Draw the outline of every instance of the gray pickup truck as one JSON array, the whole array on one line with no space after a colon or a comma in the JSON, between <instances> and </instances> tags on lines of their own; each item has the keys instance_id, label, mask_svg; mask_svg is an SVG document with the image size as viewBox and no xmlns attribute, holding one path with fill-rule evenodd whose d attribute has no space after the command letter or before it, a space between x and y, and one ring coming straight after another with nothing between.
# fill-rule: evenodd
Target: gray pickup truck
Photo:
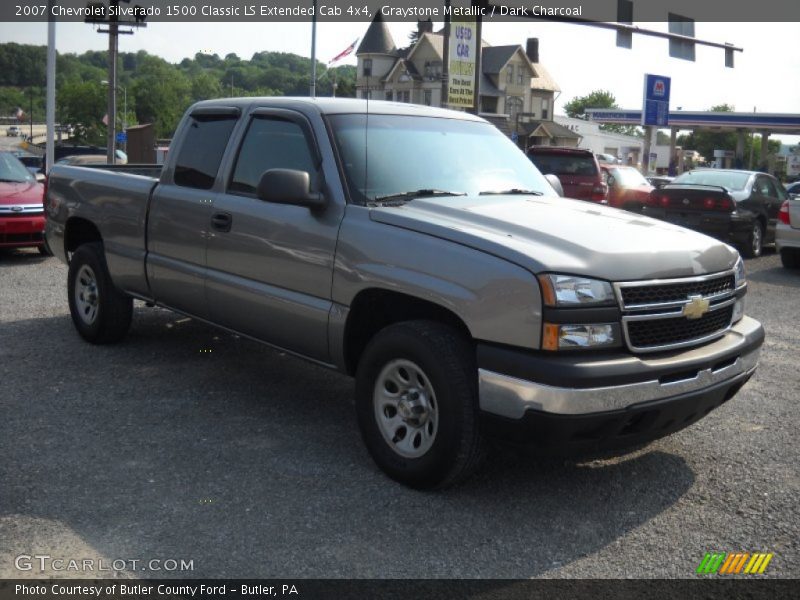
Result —
<instances>
[{"instance_id":1,"label":"gray pickup truck","mask_svg":"<svg viewBox=\"0 0 800 600\"><path fill-rule=\"evenodd\" d=\"M199 102L182 118L163 169L139 165L111 169L55 166L50 173L46 204L48 242L56 255L69 264L68 299L74 325L82 337L95 344L119 341L130 327L133 299L165 307L354 376L356 415L366 446L377 464L392 478L417 488L444 487L463 479L476 468L487 436L530 444L544 451L589 452L640 444L685 428L734 396L755 371L764 333L760 323L743 315L746 284L742 260L733 248L696 232L627 212L559 197L550 182L495 126L468 114L406 104L334 99L243 98Z\"/></svg>"}]
</instances>

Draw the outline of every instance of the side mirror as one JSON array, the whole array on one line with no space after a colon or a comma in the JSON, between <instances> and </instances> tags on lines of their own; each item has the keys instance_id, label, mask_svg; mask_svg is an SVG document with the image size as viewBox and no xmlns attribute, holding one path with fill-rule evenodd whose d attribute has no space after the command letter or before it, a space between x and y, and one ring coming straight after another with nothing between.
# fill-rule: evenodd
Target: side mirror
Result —
<instances>
[{"instance_id":1,"label":"side mirror","mask_svg":"<svg viewBox=\"0 0 800 600\"><path fill-rule=\"evenodd\" d=\"M263 173L257 187L257 195L259 199L268 202L304 206L312 210L320 210L326 206L327 201L321 192L310 192L310 176L308 172L289 169L270 169Z\"/></svg>"},{"instance_id":2,"label":"side mirror","mask_svg":"<svg viewBox=\"0 0 800 600\"><path fill-rule=\"evenodd\" d=\"M608 186L609 187L613 187L615 183L615 177L611 175L607 175L609 176L606 179L606 183Z\"/></svg>"},{"instance_id":3,"label":"side mirror","mask_svg":"<svg viewBox=\"0 0 800 600\"><path fill-rule=\"evenodd\" d=\"M560 181L556 175L552 174L547 174L543 176L550 184L558 195L558 196L563 197L564 193L563 187Z\"/></svg>"}]
</instances>

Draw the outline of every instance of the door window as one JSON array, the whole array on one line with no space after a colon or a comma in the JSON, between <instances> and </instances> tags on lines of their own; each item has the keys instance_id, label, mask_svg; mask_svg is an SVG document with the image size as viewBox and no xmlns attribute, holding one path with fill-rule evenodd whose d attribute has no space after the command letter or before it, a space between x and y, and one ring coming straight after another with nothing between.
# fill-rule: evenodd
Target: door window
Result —
<instances>
[{"instance_id":1,"label":"door window","mask_svg":"<svg viewBox=\"0 0 800 600\"><path fill-rule=\"evenodd\" d=\"M201 189L212 189L224 152L237 119L235 115L199 115L190 117L188 129L177 158L174 176L174 183L179 186L189 187Z\"/></svg>"},{"instance_id":2,"label":"door window","mask_svg":"<svg viewBox=\"0 0 800 600\"><path fill-rule=\"evenodd\" d=\"M277 168L298 170L308 172L311 178L311 186L315 187L316 168L314 158L307 137L299 124L293 121L277 118L259 116L252 120L242 143L230 183L228 188L228 192L255 195L258 184L265 171Z\"/></svg>"},{"instance_id":3,"label":"door window","mask_svg":"<svg viewBox=\"0 0 800 600\"><path fill-rule=\"evenodd\" d=\"M765 177L758 177L755 185L756 189L756 193L763 196L773 198L778 198L778 194L772 181Z\"/></svg>"}]
</instances>

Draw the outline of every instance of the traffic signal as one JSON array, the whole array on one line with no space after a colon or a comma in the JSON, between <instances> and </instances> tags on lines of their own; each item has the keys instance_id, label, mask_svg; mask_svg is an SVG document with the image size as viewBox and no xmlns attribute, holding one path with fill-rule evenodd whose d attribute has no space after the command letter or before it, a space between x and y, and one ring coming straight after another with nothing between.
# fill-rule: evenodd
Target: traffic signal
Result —
<instances>
[{"instance_id":1,"label":"traffic signal","mask_svg":"<svg viewBox=\"0 0 800 600\"><path fill-rule=\"evenodd\" d=\"M632 0L617 0L617 22L619 23L631 25L633 21L633 4ZM632 48L632 32L630 31L617 30L616 35L616 45L619 47L630 49Z\"/></svg>"},{"instance_id":2,"label":"traffic signal","mask_svg":"<svg viewBox=\"0 0 800 600\"><path fill-rule=\"evenodd\" d=\"M694 19L672 13L668 13L668 24L670 33L676 34L688 37L695 37L695 23ZM695 44L693 41L676 39L669 39L669 55L672 57L691 61L695 61Z\"/></svg>"}]
</instances>

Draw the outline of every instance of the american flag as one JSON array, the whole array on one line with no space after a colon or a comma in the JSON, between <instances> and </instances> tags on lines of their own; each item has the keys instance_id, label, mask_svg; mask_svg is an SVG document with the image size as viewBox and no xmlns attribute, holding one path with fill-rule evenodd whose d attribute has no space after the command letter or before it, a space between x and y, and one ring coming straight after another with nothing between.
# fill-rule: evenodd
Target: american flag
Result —
<instances>
[{"instance_id":1,"label":"american flag","mask_svg":"<svg viewBox=\"0 0 800 600\"><path fill-rule=\"evenodd\" d=\"M344 50L328 62L328 66L342 59L347 56L353 52L355 48L359 38L358 38Z\"/></svg>"}]
</instances>

